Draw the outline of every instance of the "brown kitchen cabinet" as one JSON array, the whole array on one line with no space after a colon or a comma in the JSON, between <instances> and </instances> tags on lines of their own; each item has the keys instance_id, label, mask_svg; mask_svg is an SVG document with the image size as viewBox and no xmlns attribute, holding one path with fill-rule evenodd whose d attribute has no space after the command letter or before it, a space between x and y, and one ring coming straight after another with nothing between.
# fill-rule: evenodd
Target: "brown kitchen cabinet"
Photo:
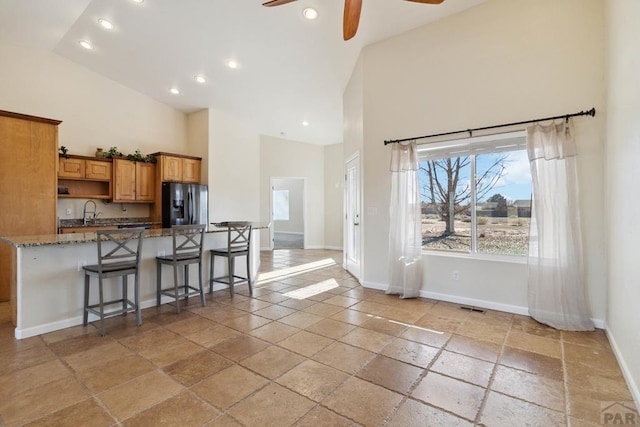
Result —
<instances>
[{"instance_id":1,"label":"brown kitchen cabinet","mask_svg":"<svg viewBox=\"0 0 640 427\"><path fill-rule=\"evenodd\" d=\"M129 203L133 202L152 203L155 201L155 164L142 162L137 162L125 159L117 158L113 160L113 182L114 192L112 201L119 203Z\"/></svg>"},{"instance_id":2,"label":"brown kitchen cabinet","mask_svg":"<svg viewBox=\"0 0 640 427\"><path fill-rule=\"evenodd\" d=\"M161 182L173 182L200 183L201 167L201 158L176 154L164 153L154 153L153 156L157 157Z\"/></svg>"},{"instance_id":3,"label":"brown kitchen cabinet","mask_svg":"<svg viewBox=\"0 0 640 427\"><path fill-rule=\"evenodd\" d=\"M58 157L58 126L60 121L0 110L0 177L3 190L0 194L0 203L2 207L2 219L0 223L0 235L8 237L15 236L26 236L46 234L56 234L57 220L56 176ZM11 300L12 318L15 325L16 317L16 249L6 244L0 242L0 303Z\"/></svg>"},{"instance_id":4,"label":"brown kitchen cabinet","mask_svg":"<svg viewBox=\"0 0 640 427\"><path fill-rule=\"evenodd\" d=\"M72 155L60 156L58 162L58 198L83 198L110 199L112 190L111 184L112 168L112 161Z\"/></svg>"}]
</instances>

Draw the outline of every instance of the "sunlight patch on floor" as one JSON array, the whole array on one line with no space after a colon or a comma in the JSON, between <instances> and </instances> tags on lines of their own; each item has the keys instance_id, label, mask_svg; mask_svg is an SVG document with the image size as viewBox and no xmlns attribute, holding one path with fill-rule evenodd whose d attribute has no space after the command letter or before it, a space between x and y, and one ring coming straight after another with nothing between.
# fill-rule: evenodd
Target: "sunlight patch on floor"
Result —
<instances>
[{"instance_id":1,"label":"sunlight patch on floor","mask_svg":"<svg viewBox=\"0 0 640 427\"><path fill-rule=\"evenodd\" d=\"M437 334L442 335L445 333L443 332L430 329L406 323L384 318L384 317L367 314L367 316L380 320L385 320L389 322L407 327Z\"/></svg>"},{"instance_id":2,"label":"sunlight patch on floor","mask_svg":"<svg viewBox=\"0 0 640 427\"><path fill-rule=\"evenodd\" d=\"M284 296L295 299L302 300L327 291L336 288L340 286L335 279L329 279L327 280L310 285L283 294Z\"/></svg>"},{"instance_id":3,"label":"sunlight patch on floor","mask_svg":"<svg viewBox=\"0 0 640 427\"><path fill-rule=\"evenodd\" d=\"M336 263L331 257L318 261L307 263L292 267L266 272L259 273L257 277L257 284L259 285L295 276L336 265Z\"/></svg>"}]
</instances>

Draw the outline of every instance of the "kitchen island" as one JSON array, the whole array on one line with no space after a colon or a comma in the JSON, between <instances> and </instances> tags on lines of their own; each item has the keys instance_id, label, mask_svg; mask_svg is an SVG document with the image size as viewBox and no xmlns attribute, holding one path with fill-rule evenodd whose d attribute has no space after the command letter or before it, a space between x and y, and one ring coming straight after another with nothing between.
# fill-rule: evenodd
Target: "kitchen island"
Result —
<instances>
[{"instance_id":1,"label":"kitchen island","mask_svg":"<svg viewBox=\"0 0 640 427\"><path fill-rule=\"evenodd\" d=\"M11 293L12 319L15 326L15 338L21 339L82 324L84 273L81 265L97 263L96 232L86 233L54 234L48 235L0 237L0 244L10 246L12 263L11 270ZM140 268L140 299L142 309L156 305L156 256L161 252L172 253L171 229L150 229L145 231ZM226 247L227 236L226 229L211 225L206 231L204 242L203 277L205 288L209 289L209 249ZM254 223L251 240L251 274L255 279L259 266L260 230L270 227L264 223ZM106 286L105 299L112 299L119 290L119 286ZM215 266L217 272L226 272L226 264L219 258ZM244 263L237 263L238 274L245 275ZM226 288L223 284L215 283L214 290ZM197 278L197 274L191 273L191 281ZM97 319L90 314L89 322Z\"/></svg>"}]
</instances>

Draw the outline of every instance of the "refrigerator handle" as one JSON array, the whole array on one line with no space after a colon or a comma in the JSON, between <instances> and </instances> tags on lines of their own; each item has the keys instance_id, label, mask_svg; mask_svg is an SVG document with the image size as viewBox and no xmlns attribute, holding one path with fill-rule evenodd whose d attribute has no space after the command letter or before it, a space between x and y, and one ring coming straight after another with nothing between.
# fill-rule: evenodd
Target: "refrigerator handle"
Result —
<instances>
[{"instance_id":1,"label":"refrigerator handle","mask_svg":"<svg viewBox=\"0 0 640 427\"><path fill-rule=\"evenodd\" d=\"M193 224L193 198L190 190L187 194L188 196L189 218L188 216L189 224Z\"/></svg>"}]
</instances>

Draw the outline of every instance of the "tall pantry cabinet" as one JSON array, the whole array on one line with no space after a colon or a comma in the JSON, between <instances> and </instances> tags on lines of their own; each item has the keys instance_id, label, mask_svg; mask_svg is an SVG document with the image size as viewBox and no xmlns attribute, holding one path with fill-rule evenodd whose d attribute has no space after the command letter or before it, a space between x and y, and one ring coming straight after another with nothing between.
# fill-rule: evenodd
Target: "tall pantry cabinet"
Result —
<instances>
[{"instance_id":1,"label":"tall pantry cabinet","mask_svg":"<svg viewBox=\"0 0 640 427\"><path fill-rule=\"evenodd\" d=\"M60 121L15 113L0 110L0 207L0 236L4 237L52 234L57 233L57 206L56 171L58 160L58 126ZM16 249L0 241L0 302L5 302L16 297L11 295L12 277L15 273L13 255Z\"/></svg>"}]
</instances>

